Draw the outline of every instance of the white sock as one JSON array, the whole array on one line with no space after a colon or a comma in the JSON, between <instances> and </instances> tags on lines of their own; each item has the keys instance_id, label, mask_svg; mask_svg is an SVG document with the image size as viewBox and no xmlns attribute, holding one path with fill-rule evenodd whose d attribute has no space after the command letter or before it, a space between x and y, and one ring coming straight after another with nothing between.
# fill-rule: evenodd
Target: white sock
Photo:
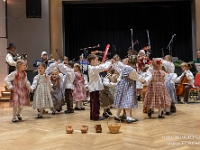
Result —
<instances>
[{"instance_id":1,"label":"white sock","mask_svg":"<svg viewBox=\"0 0 200 150\"><path fill-rule=\"evenodd\" d=\"M18 105L17 114L19 117L20 115L20 114L23 108L19 106Z\"/></svg>"},{"instance_id":2,"label":"white sock","mask_svg":"<svg viewBox=\"0 0 200 150\"><path fill-rule=\"evenodd\" d=\"M158 109L158 113L161 117L161 114L163 110L164 109L160 108Z\"/></svg>"},{"instance_id":3,"label":"white sock","mask_svg":"<svg viewBox=\"0 0 200 150\"><path fill-rule=\"evenodd\" d=\"M43 108L38 110L41 110L37 113L42 116L43 110Z\"/></svg>"},{"instance_id":4,"label":"white sock","mask_svg":"<svg viewBox=\"0 0 200 150\"><path fill-rule=\"evenodd\" d=\"M116 117L120 117L119 116L122 110L121 108L118 108L116 115Z\"/></svg>"},{"instance_id":5,"label":"white sock","mask_svg":"<svg viewBox=\"0 0 200 150\"><path fill-rule=\"evenodd\" d=\"M16 106L13 106L13 119L16 118L17 108Z\"/></svg>"},{"instance_id":6,"label":"white sock","mask_svg":"<svg viewBox=\"0 0 200 150\"><path fill-rule=\"evenodd\" d=\"M130 112L131 108L127 108L125 109L126 113L126 116L131 118L131 116Z\"/></svg>"}]
</instances>

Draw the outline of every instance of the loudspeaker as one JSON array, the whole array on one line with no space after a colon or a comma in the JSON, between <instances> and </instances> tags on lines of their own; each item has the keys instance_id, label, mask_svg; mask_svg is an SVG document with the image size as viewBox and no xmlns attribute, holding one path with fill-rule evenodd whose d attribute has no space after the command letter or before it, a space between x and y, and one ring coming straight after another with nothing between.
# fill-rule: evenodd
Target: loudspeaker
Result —
<instances>
[{"instance_id":1,"label":"loudspeaker","mask_svg":"<svg viewBox=\"0 0 200 150\"><path fill-rule=\"evenodd\" d=\"M42 14L41 13L41 6L42 8L41 4L41 0L26 0L26 18L41 18Z\"/></svg>"}]
</instances>

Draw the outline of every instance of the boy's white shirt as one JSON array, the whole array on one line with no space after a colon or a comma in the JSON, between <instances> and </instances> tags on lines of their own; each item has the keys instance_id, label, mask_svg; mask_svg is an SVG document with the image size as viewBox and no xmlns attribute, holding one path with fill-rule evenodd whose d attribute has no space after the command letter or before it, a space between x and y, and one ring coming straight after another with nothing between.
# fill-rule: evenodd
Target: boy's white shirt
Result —
<instances>
[{"instance_id":1,"label":"boy's white shirt","mask_svg":"<svg viewBox=\"0 0 200 150\"><path fill-rule=\"evenodd\" d=\"M104 77L103 80L103 85L109 87L116 87L117 83L110 82L109 78L108 77Z\"/></svg>"},{"instance_id":2,"label":"boy's white shirt","mask_svg":"<svg viewBox=\"0 0 200 150\"><path fill-rule=\"evenodd\" d=\"M173 62L169 62L165 60L161 59L162 61L162 65L167 69L165 70L169 73L174 73L175 69L175 64L174 66Z\"/></svg>"},{"instance_id":3,"label":"boy's white shirt","mask_svg":"<svg viewBox=\"0 0 200 150\"><path fill-rule=\"evenodd\" d=\"M186 74L186 76L188 80L188 84L192 86L192 87L196 87L194 85L194 77L193 73L189 70L187 70L185 76ZM181 78L184 76L184 72L174 81L177 83L181 82Z\"/></svg>"},{"instance_id":4,"label":"boy's white shirt","mask_svg":"<svg viewBox=\"0 0 200 150\"><path fill-rule=\"evenodd\" d=\"M58 64L58 67L61 73L62 72L64 74L65 74L63 78L64 78L63 81L63 89L72 89L73 91L74 87L74 84L73 83L75 78L74 69L70 68L63 64Z\"/></svg>"},{"instance_id":5,"label":"boy's white shirt","mask_svg":"<svg viewBox=\"0 0 200 150\"><path fill-rule=\"evenodd\" d=\"M88 87L90 92L97 91L99 91L103 89L104 88L103 85L102 80L99 74L99 73L108 69L109 69L110 65L111 67L111 62L106 62L103 64L101 64L97 66L94 66L88 65L88 72L89 78Z\"/></svg>"}]
</instances>

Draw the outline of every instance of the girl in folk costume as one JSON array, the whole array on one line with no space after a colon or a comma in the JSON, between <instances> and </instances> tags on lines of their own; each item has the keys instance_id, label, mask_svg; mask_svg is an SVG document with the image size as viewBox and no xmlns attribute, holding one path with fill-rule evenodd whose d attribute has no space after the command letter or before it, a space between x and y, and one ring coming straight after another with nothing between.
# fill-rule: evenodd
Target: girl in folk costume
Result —
<instances>
[{"instance_id":1,"label":"girl in folk costume","mask_svg":"<svg viewBox=\"0 0 200 150\"><path fill-rule=\"evenodd\" d=\"M147 57L144 50L140 50L137 57L137 70L139 73L140 74L141 74L144 67L150 63L150 61L149 57ZM141 82L136 81L136 86L137 100L140 100L141 98L143 86L141 83Z\"/></svg>"},{"instance_id":2,"label":"girl in folk costume","mask_svg":"<svg viewBox=\"0 0 200 150\"><path fill-rule=\"evenodd\" d=\"M85 108L83 106L83 101L86 100L86 93L84 84L85 82L84 77L81 73L81 65L79 64L74 64L74 75L75 73L74 87L73 94L72 92L73 99L76 103L76 105L74 109L77 110L85 110Z\"/></svg>"},{"instance_id":3,"label":"girl in folk costume","mask_svg":"<svg viewBox=\"0 0 200 150\"><path fill-rule=\"evenodd\" d=\"M62 106L65 104L64 101L63 88L62 89L63 85L63 75L61 72L60 74L58 68L55 67L52 71L51 73L51 77L50 78L53 85L53 92L51 92L51 97L53 101L54 108L52 108L52 115L55 115L56 111L59 112L62 110Z\"/></svg>"},{"instance_id":4,"label":"girl in folk costume","mask_svg":"<svg viewBox=\"0 0 200 150\"><path fill-rule=\"evenodd\" d=\"M46 66L45 63L38 63L38 75L35 76L33 80L32 86L31 87L32 91L35 90L33 100L33 106L34 110L36 108L40 110L38 113L38 118L42 118L42 113L44 108L52 108L53 106L53 102L51 96L51 92L53 91L52 86L52 84L49 76L46 74L45 73Z\"/></svg>"},{"instance_id":5,"label":"girl in folk costume","mask_svg":"<svg viewBox=\"0 0 200 150\"><path fill-rule=\"evenodd\" d=\"M110 106L113 105L114 99L114 95L110 92L110 88L115 88L117 84L117 79L113 79L116 77L111 78L113 77L112 76L114 73L113 69L109 69L109 70L106 76L104 78L103 76L103 81L104 89L100 91L100 99L101 107L104 108L103 117L104 117L108 118L110 114L111 116L112 114L112 112L110 110ZM116 83L115 81L113 80L116 80Z\"/></svg>"},{"instance_id":6,"label":"girl in folk costume","mask_svg":"<svg viewBox=\"0 0 200 150\"><path fill-rule=\"evenodd\" d=\"M177 74L175 73L169 73L166 71L166 67L162 66L162 70L166 72L166 86L169 96L171 103L171 107L166 109L166 115L170 115L171 113L175 113L176 111L175 103L177 103L177 97L175 87L175 81L177 78Z\"/></svg>"},{"instance_id":7,"label":"girl in folk costume","mask_svg":"<svg viewBox=\"0 0 200 150\"><path fill-rule=\"evenodd\" d=\"M16 65L16 71L11 72L5 79L5 80L7 87L7 88L11 90L10 103L10 107L14 108L13 109L13 117L12 122L17 122L19 121L18 120L22 120L22 118L20 115L23 106L30 106L30 99L29 94L30 84L28 80L27 79L27 75L25 71L26 67L26 63L22 60L17 60ZM16 117L16 115L18 119L17 121Z\"/></svg>"},{"instance_id":8,"label":"girl in folk costume","mask_svg":"<svg viewBox=\"0 0 200 150\"><path fill-rule=\"evenodd\" d=\"M162 69L161 71L162 65L162 60L157 58L156 57L153 61L152 66L153 64L153 69L146 79L145 79L148 84L148 88L145 97L144 102L144 106L147 107L148 111L148 116L151 117L152 111L152 109L156 108L160 111L159 112L158 118L164 118L163 111L164 109L169 108L171 104L170 101L166 87L165 82L165 73Z\"/></svg>"},{"instance_id":9,"label":"girl in folk costume","mask_svg":"<svg viewBox=\"0 0 200 150\"><path fill-rule=\"evenodd\" d=\"M137 103L135 90L136 86L135 80L142 82L146 81L136 72L135 66L137 62L137 56L133 55L130 55L128 61L128 66L125 67L121 73L121 78L117 85L115 98L114 101L114 107L118 108L116 115L114 118L116 120L121 120L119 117L120 114L122 109L124 108L126 112L126 119L127 123L134 122L138 120L133 118L132 119L130 112L132 108L136 108L137 107Z\"/></svg>"}]
</instances>

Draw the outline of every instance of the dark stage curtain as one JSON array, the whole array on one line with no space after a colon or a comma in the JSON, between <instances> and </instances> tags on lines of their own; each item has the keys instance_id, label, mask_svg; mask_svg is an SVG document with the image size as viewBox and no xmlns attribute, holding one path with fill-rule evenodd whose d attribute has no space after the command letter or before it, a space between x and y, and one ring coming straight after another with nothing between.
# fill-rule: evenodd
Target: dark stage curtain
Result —
<instances>
[{"instance_id":1,"label":"dark stage curtain","mask_svg":"<svg viewBox=\"0 0 200 150\"><path fill-rule=\"evenodd\" d=\"M113 55L117 52L123 59L127 54L127 50L130 45L131 47L131 35L130 28L133 28L134 40L139 40L139 44L136 44L134 48L138 51L148 44L146 29L149 30L152 50L151 58L162 57L162 53L161 49L163 48L165 55L170 53L166 48L173 34L175 34L172 52L173 56L186 61L192 60L192 38L191 15L191 5L189 1L178 2L168 2L136 3L108 4L74 4L64 3L64 34L65 54L71 59L77 59L82 52L80 49L86 47L93 46L100 44L99 50L104 50L107 44L111 44L110 51ZM113 45L117 46L115 52Z\"/></svg>"}]
</instances>

